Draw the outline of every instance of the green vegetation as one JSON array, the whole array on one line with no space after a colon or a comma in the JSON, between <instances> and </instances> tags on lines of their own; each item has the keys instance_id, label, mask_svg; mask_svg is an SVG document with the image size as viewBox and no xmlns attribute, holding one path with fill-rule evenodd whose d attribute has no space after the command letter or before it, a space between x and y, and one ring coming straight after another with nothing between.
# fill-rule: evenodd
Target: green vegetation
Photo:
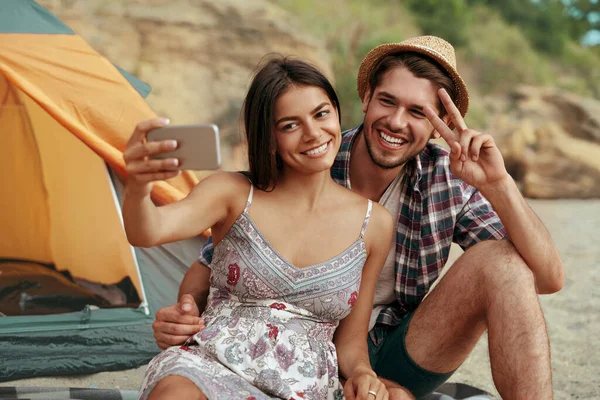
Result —
<instances>
[{"instance_id":1,"label":"green vegetation","mask_svg":"<svg viewBox=\"0 0 600 400\"><path fill-rule=\"evenodd\" d=\"M469 36L478 39L469 41L467 45L463 47L466 61L469 65L469 69L475 72L474 82L478 87L478 91L485 94L504 93L509 91L516 85L521 83L541 85L552 85L556 79L555 72L547 57L537 52L518 27L514 25L509 25L495 12L483 7L477 7L472 12L475 22L470 25Z\"/></svg>"},{"instance_id":2,"label":"green vegetation","mask_svg":"<svg viewBox=\"0 0 600 400\"><path fill-rule=\"evenodd\" d=\"M271 0L296 16L298 24L314 37L324 41L331 55L337 90L342 103L343 125L346 129L362 121L361 105L356 93L356 74L361 60L370 49L381 43L398 41L421 34L435 34L448 40L456 47L459 63L459 69L467 81L474 101L467 122L476 129L486 127L486 111L480 100L482 96L508 94L515 85L526 84L551 86L600 99L600 45L593 47L582 47L578 42L590 29L598 29L600 21L600 1L594 0L347 0Z\"/></svg>"},{"instance_id":3,"label":"green vegetation","mask_svg":"<svg viewBox=\"0 0 600 400\"><path fill-rule=\"evenodd\" d=\"M460 47L469 44L469 32L466 28L471 24L472 14L466 1L462 0L407 0L405 3L410 10L418 16L418 22L423 32L436 35L445 39L451 43L456 47Z\"/></svg>"}]
</instances>

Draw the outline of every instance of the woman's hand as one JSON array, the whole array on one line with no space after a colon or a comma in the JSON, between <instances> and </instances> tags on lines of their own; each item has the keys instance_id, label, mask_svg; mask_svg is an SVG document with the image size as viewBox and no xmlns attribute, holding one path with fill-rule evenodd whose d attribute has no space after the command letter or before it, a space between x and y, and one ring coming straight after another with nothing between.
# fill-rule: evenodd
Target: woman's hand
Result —
<instances>
[{"instance_id":1,"label":"woman's hand","mask_svg":"<svg viewBox=\"0 0 600 400\"><path fill-rule=\"evenodd\" d=\"M149 131L153 129L162 127L168 124L170 120L163 118L155 118L140 122L136 127L132 135L127 144L127 147L123 155L125 161L128 178L128 184L135 183L144 186L152 186L148 183L159 180L165 180L176 176L181 172L178 170L173 170L179 163L176 158L158 159L151 159L150 156L158 154L170 152L176 149L178 143L173 140L167 140L152 142L148 142L146 136Z\"/></svg>"},{"instance_id":2,"label":"woman's hand","mask_svg":"<svg viewBox=\"0 0 600 400\"><path fill-rule=\"evenodd\" d=\"M344 395L347 400L389 400L389 395L387 389L382 381L377 376L374 371L367 369L363 369L354 373L347 381L344 386Z\"/></svg>"}]
</instances>

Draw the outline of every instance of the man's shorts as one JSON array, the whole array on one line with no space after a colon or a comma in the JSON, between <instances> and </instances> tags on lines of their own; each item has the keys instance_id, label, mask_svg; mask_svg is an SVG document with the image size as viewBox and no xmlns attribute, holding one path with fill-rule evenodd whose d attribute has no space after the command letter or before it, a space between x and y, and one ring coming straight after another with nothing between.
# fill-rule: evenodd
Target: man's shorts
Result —
<instances>
[{"instance_id":1,"label":"man's shorts","mask_svg":"<svg viewBox=\"0 0 600 400\"><path fill-rule=\"evenodd\" d=\"M383 337L376 347L370 338L368 338L368 347L371 365L378 376L391 380L406 388L418 399L422 398L431 393L451 376L455 371L442 374L428 371L416 364L409 355L407 350L405 341L409 323L414 313L413 311L404 317L398 326L390 326L381 324L377 324L373 329L378 337Z\"/></svg>"}]
</instances>

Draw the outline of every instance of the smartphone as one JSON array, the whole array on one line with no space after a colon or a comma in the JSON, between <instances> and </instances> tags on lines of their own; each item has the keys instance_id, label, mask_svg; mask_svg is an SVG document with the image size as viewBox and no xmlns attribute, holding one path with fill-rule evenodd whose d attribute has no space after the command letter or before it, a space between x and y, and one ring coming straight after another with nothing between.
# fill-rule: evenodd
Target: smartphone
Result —
<instances>
[{"instance_id":1,"label":"smartphone","mask_svg":"<svg viewBox=\"0 0 600 400\"><path fill-rule=\"evenodd\" d=\"M171 152L154 155L150 158L156 159L175 158L179 159L179 166L173 169L204 171L205 170L215 170L221 167L221 159L219 141L219 131L217 126L213 124L199 124L197 125L169 125L151 130L147 134L148 141L176 140L178 144L177 148Z\"/></svg>"}]
</instances>

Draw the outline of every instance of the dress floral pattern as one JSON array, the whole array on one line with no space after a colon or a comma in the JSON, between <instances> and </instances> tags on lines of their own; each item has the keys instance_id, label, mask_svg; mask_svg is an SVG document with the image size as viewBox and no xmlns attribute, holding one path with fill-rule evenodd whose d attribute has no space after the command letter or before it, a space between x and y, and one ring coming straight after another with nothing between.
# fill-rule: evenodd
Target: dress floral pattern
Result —
<instances>
[{"instance_id":1,"label":"dress floral pattern","mask_svg":"<svg viewBox=\"0 0 600 400\"><path fill-rule=\"evenodd\" d=\"M337 356L332 337L340 319L348 315L357 298L366 252L363 236L370 216L372 205L371 201L358 239L340 254L322 263L302 268L298 268L287 261L270 245L257 228L248 214L253 192L252 187L246 207L225 237L216 247L211 266L211 286L207 306L203 316L206 328L192 337L182 347L171 347L154 358L149 365L139 396L144 400L159 380L170 375L184 376L196 384L209 399L343 399L343 390L338 378Z\"/></svg>"}]
</instances>

